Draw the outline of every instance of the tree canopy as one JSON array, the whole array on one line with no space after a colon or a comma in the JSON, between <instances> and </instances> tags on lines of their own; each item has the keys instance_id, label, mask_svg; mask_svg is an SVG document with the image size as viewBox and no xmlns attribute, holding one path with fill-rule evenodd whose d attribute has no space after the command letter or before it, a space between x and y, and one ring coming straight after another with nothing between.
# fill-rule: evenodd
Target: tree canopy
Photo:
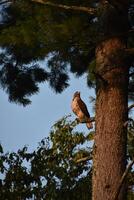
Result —
<instances>
[{"instance_id":1,"label":"tree canopy","mask_svg":"<svg viewBox=\"0 0 134 200\"><path fill-rule=\"evenodd\" d=\"M92 148L90 148L86 145L92 140L92 133L86 135L83 133L75 131L74 123L65 117L64 117L55 124L52 129L50 133L50 137L43 139L39 144L36 150L30 153L26 146L22 149L18 150L18 152L4 153L1 146L0 153L0 169L1 177L3 177L0 181L0 200L25 199L45 199L62 200L63 198L66 200L72 199L75 200L79 200L80 198L84 200L89 200L91 197L91 160ZM84 157L89 158L84 161L80 160Z\"/></svg>"},{"instance_id":2,"label":"tree canopy","mask_svg":"<svg viewBox=\"0 0 134 200\"><path fill-rule=\"evenodd\" d=\"M67 117L63 117L63 118L55 123L51 130L49 137L42 140L39 144L37 148L33 152L29 152L27 147L20 149L16 152L11 152L5 153L0 145L0 173L1 177L0 182L0 199L2 200L19 199L23 200L28 199L40 199L63 200L61 199L70 200L70 199L77 200L81 199L83 200L87 200L91 199L91 193L92 187L91 183L92 167L92 160L93 148L95 147L90 144L93 143L93 132L89 132L88 134L76 131L76 124ZM128 161L133 156L134 148L134 126L133 122L129 125L128 138ZM128 195L128 200L132 200L133 196L134 175L133 170L129 172L127 178L127 182L129 190ZM91 147L89 149L89 142Z\"/></svg>"},{"instance_id":3,"label":"tree canopy","mask_svg":"<svg viewBox=\"0 0 134 200\"><path fill-rule=\"evenodd\" d=\"M48 81L51 87L57 92L62 92L69 84L69 79L68 72L70 71L79 76L86 72L87 72L87 82L89 86L93 86L95 81L95 76L93 72L95 71L95 48L98 43L109 37L113 37L116 35L129 35L128 48L133 45L133 41L131 31L132 26L133 28L133 1L130 1L129 8L129 24L130 32L127 31L122 33L122 23L128 23L123 20L124 15L114 1L110 1L102 3L101 1L70 1L72 2L64 1L51 1L49 6L49 2L41 1L33 1L19 0L15 1L2 1L1 9L2 11L0 29L1 33L0 36L0 44L1 48L0 61L1 67L0 80L2 88L9 94L9 101L20 103L26 105L30 103L29 96L39 91L38 83ZM124 56L124 60L132 64L132 60L130 54L127 57L126 52L117 52L117 56ZM61 7L51 6L60 3L71 8L69 9L65 9ZM86 12L83 8L82 12L81 7L90 11ZM117 17L120 22L120 28L118 24ZM39 61L45 61L42 65ZM111 32L112 23L114 27ZM131 97L133 94L133 90L132 88ZM74 9L75 5L77 9Z\"/></svg>"}]
</instances>

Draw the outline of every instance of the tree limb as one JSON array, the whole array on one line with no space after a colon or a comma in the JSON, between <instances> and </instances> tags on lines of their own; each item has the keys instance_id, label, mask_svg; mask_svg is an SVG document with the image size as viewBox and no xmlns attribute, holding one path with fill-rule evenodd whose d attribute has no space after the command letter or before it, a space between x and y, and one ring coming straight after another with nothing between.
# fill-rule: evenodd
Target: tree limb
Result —
<instances>
[{"instance_id":1,"label":"tree limb","mask_svg":"<svg viewBox=\"0 0 134 200\"><path fill-rule=\"evenodd\" d=\"M117 200L120 193L121 189L128 174L130 170L134 163L134 157L132 161L131 161L126 169L123 174L119 182L118 188L117 189L114 194L112 199L115 200Z\"/></svg>"},{"instance_id":2,"label":"tree limb","mask_svg":"<svg viewBox=\"0 0 134 200\"><path fill-rule=\"evenodd\" d=\"M92 157L90 156L86 156L88 157L79 158L81 159L76 160L76 163L84 162L92 159Z\"/></svg>"},{"instance_id":3,"label":"tree limb","mask_svg":"<svg viewBox=\"0 0 134 200\"><path fill-rule=\"evenodd\" d=\"M44 0L29 0L36 3L38 3L49 6L53 7L60 8L67 10L71 10L84 12L92 15L96 13L97 10L94 8L79 6L69 6L61 4L57 4Z\"/></svg>"},{"instance_id":4,"label":"tree limb","mask_svg":"<svg viewBox=\"0 0 134 200\"><path fill-rule=\"evenodd\" d=\"M106 1L110 3L108 4L110 4L118 10L120 10L120 8L121 6L126 7L128 4L129 3L125 0L117 0L119 1L115 0L108 0Z\"/></svg>"},{"instance_id":5,"label":"tree limb","mask_svg":"<svg viewBox=\"0 0 134 200\"><path fill-rule=\"evenodd\" d=\"M95 122L95 117L90 117L90 122Z\"/></svg>"},{"instance_id":6,"label":"tree limb","mask_svg":"<svg viewBox=\"0 0 134 200\"><path fill-rule=\"evenodd\" d=\"M128 111L130 111L130 109L134 108L134 104L133 104L128 107Z\"/></svg>"},{"instance_id":7,"label":"tree limb","mask_svg":"<svg viewBox=\"0 0 134 200\"><path fill-rule=\"evenodd\" d=\"M61 8L66 10L70 10L83 12L87 13L91 15L95 14L97 11L97 9L89 7L81 6L69 6L62 4L56 4L49 1L43 0L28 0L35 3L37 3L42 4L48 6L54 7L57 8ZM0 5L8 3L13 3L13 0L6 0L2 2L0 2Z\"/></svg>"},{"instance_id":8,"label":"tree limb","mask_svg":"<svg viewBox=\"0 0 134 200\"><path fill-rule=\"evenodd\" d=\"M128 119L124 124L123 126L126 127L128 126L129 122L133 122L133 119L132 118L128 118Z\"/></svg>"}]
</instances>

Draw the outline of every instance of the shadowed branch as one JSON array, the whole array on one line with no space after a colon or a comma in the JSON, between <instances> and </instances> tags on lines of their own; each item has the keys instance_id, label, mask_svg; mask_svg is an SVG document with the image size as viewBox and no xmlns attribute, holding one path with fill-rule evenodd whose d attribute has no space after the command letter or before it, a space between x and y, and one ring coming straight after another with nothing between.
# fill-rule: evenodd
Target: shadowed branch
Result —
<instances>
[{"instance_id":1,"label":"shadowed branch","mask_svg":"<svg viewBox=\"0 0 134 200\"><path fill-rule=\"evenodd\" d=\"M94 8L79 6L69 6L61 4L56 4L48 1L42 0L29 0L36 3L38 3L49 6L53 7L60 8L67 10L69 10L80 11L85 12L89 14L95 14L97 10Z\"/></svg>"},{"instance_id":2,"label":"shadowed branch","mask_svg":"<svg viewBox=\"0 0 134 200\"><path fill-rule=\"evenodd\" d=\"M118 188L117 189L114 194L112 199L115 200L117 200L120 193L121 189L128 174L130 170L134 163L134 157L132 161L131 161L126 169L123 174L120 181L119 182Z\"/></svg>"},{"instance_id":3,"label":"shadowed branch","mask_svg":"<svg viewBox=\"0 0 134 200\"><path fill-rule=\"evenodd\" d=\"M84 162L92 159L92 156L89 156L81 158L77 160L76 159L76 163Z\"/></svg>"},{"instance_id":4,"label":"shadowed branch","mask_svg":"<svg viewBox=\"0 0 134 200\"><path fill-rule=\"evenodd\" d=\"M97 9L89 7L79 6L70 6L62 4L57 4L44 0L28 0L31 2L38 3L44 5L53 7L58 8L64 9L66 10L70 10L83 12L87 13L91 15L95 14L97 11ZM7 0L0 2L0 5L8 3L14 3L13 0Z\"/></svg>"},{"instance_id":5,"label":"shadowed branch","mask_svg":"<svg viewBox=\"0 0 134 200\"><path fill-rule=\"evenodd\" d=\"M134 104L133 104L128 107L128 111L130 111L133 107L134 109Z\"/></svg>"}]
</instances>

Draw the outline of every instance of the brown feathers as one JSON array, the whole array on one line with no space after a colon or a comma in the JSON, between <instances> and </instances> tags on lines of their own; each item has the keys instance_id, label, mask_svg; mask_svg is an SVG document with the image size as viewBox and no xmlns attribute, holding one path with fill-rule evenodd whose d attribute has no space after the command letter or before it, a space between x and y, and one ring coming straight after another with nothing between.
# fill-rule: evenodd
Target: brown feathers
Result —
<instances>
[{"instance_id":1,"label":"brown feathers","mask_svg":"<svg viewBox=\"0 0 134 200\"><path fill-rule=\"evenodd\" d=\"M75 92L72 100L71 106L72 110L78 118L79 122L82 123L86 123L88 129L94 128L93 127L92 122L90 120L90 115L87 108L86 104L84 103L80 97L80 92L76 91L78 92Z\"/></svg>"}]
</instances>

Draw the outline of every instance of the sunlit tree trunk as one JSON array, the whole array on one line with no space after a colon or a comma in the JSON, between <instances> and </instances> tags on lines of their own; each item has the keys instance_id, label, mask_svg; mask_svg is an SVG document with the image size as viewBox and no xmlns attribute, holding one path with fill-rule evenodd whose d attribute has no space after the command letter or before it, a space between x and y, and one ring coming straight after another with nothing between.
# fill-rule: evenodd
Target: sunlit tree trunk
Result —
<instances>
[{"instance_id":1,"label":"sunlit tree trunk","mask_svg":"<svg viewBox=\"0 0 134 200\"><path fill-rule=\"evenodd\" d=\"M126 166L126 155L127 133L127 129L124 125L128 118L128 79L129 67L126 61L123 53L127 46L126 42L127 38L125 34L128 29L128 1L123 0L111 1L104 1L102 0L102 4L109 2L110 6L106 4L106 10L103 14L102 21L101 20L102 25L101 27L105 34L105 38L96 48L96 69L97 88L96 115L96 124L94 152L93 165L93 178L92 176L93 185L92 200L115 200L114 196L118 188L120 180L125 170ZM121 190L119 195L118 200L126 200L126 187L124 183Z\"/></svg>"},{"instance_id":2,"label":"sunlit tree trunk","mask_svg":"<svg viewBox=\"0 0 134 200\"><path fill-rule=\"evenodd\" d=\"M102 77L97 79L98 85L97 91L96 114L96 126L95 141L93 167L93 200L114 200L113 196L118 187L121 178L124 172L126 165L126 127L124 127L124 124L127 119L128 93L128 66L125 66L121 58L121 56L117 56L122 49L126 48L125 40L116 37L103 42L97 47L96 52L96 60L97 64L96 69L97 73ZM119 200L126 200L126 191L124 186L119 196Z\"/></svg>"}]
</instances>

